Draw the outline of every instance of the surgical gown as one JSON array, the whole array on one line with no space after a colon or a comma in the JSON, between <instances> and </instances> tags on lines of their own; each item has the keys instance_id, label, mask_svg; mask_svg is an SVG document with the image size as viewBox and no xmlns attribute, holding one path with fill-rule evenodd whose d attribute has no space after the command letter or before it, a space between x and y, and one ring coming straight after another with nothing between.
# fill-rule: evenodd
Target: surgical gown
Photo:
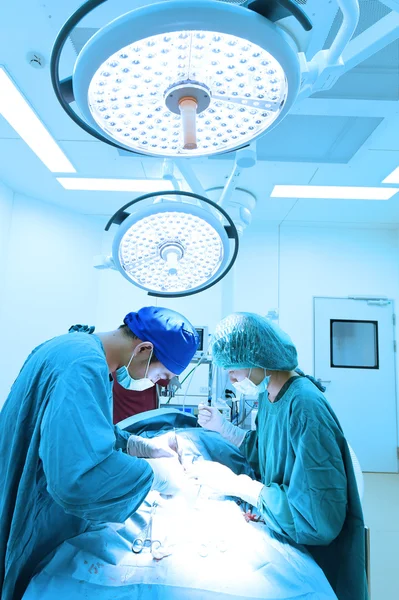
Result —
<instances>
[{"instance_id":1,"label":"surgical gown","mask_svg":"<svg viewBox=\"0 0 399 600\"><path fill-rule=\"evenodd\" d=\"M365 567L364 521L353 468L348 447L337 418L323 395L311 381L304 377L293 377L283 386L274 403L269 402L266 391L259 399L259 411L257 417L257 429L248 433L240 448L264 485L258 506L268 527L283 536L305 546L324 572L339 600L364 600L368 598Z\"/></svg>"},{"instance_id":2,"label":"surgical gown","mask_svg":"<svg viewBox=\"0 0 399 600\"><path fill-rule=\"evenodd\" d=\"M131 457L122 452L128 436L112 425L112 404L108 368L100 339L93 335L78 333L57 337L36 348L27 359L0 414L0 527L0 595L3 600L20 600L33 575L49 561L55 550L62 542L104 522L124 522L140 505L151 487L153 473L146 461Z\"/></svg>"}]
</instances>

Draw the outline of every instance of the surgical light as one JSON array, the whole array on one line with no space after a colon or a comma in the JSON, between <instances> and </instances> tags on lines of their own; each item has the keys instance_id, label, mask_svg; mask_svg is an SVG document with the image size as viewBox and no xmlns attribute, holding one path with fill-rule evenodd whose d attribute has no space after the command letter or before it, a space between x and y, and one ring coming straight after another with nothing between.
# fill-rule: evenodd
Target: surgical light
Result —
<instances>
[{"instance_id":1,"label":"surgical light","mask_svg":"<svg viewBox=\"0 0 399 600\"><path fill-rule=\"evenodd\" d=\"M164 297L176 297L190 295L211 287L223 278L234 264L238 251L238 234L233 222L227 213L216 204L205 198L190 192L165 191L157 194L148 194L125 205L115 213L106 226L107 231L113 223L120 224L113 242L112 255L114 267L118 269L126 279L137 286L148 291L150 295ZM128 207L134 207L131 213L125 212Z\"/></svg>"},{"instance_id":2,"label":"surgical light","mask_svg":"<svg viewBox=\"0 0 399 600\"><path fill-rule=\"evenodd\" d=\"M75 12L61 31L54 46L51 63L52 82L57 96L64 109L79 125L97 138L123 149L156 156L203 156L231 151L245 145L278 123L288 111L298 94L300 79L298 51L291 37L262 14L258 6L253 9L220 1L192 0L186 3L176 0L147 5L124 14L99 30L87 43L78 56L72 77L60 82L58 72L61 51L68 35L80 20L105 0L91 0ZM292 13L308 31L312 26L303 11L292 0L284 2L288 16ZM70 106L75 100L83 121Z\"/></svg>"}]
</instances>

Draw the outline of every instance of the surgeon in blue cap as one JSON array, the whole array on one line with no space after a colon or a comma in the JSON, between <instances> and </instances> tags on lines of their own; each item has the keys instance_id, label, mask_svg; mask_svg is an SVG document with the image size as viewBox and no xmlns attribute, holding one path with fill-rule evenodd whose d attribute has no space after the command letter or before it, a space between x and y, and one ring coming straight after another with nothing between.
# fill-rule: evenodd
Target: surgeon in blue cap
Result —
<instances>
[{"instance_id":1,"label":"surgeon in blue cap","mask_svg":"<svg viewBox=\"0 0 399 600\"><path fill-rule=\"evenodd\" d=\"M46 564L60 543L104 522L123 522L134 513L151 489L173 495L184 483L184 471L172 449L164 445L124 433L112 424L112 410L110 373L115 372L119 383L128 389L146 389L160 379L168 379L181 373L189 364L196 351L198 343L197 333L189 321L179 313L161 307L146 307L126 315L123 325L113 331L89 335L92 331L77 331L51 339L34 349L23 366L0 413L0 597L4 600L20 600L32 576Z\"/></svg>"}]
</instances>

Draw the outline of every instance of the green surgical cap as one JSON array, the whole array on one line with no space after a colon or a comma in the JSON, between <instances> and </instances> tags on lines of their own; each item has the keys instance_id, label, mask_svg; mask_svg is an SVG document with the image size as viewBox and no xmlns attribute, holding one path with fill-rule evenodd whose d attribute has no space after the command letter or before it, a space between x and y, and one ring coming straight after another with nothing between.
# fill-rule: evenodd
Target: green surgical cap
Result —
<instances>
[{"instance_id":1,"label":"green surgical cap","mask_svg":"<svg viewBox=\"0 0 399 600\"><path fill-rule=\"evenodd\" d=\"M211 342L211 349L214 364L225 369L238 369L259 367L271 370L291 371L297 367L297 351L289 336L269 320L257 314L241 312L243 313L234 313L223 319L217 326Z\"/></svg>"}]
</instances>

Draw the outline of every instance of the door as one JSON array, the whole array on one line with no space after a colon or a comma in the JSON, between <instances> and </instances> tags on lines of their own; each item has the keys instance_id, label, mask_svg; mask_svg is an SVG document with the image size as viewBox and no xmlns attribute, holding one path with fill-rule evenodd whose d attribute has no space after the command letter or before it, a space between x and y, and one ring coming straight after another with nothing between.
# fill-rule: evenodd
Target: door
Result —
<instances>
[{"instance_id":1,"label":"door","mask_svg":"<svg viewBox=\"0 0 399 600\"><path fill-rule=\"evenodd\" d=\"M394 315L392 302L386 299L324 298L316 297L314 301L314 362L316 378L321 380L326 389L325 395L339 418L347 439L357 455L363 471L376 472L398 472L397 445L397 422L395 368Z\"/></svg>"}]
</instances>

